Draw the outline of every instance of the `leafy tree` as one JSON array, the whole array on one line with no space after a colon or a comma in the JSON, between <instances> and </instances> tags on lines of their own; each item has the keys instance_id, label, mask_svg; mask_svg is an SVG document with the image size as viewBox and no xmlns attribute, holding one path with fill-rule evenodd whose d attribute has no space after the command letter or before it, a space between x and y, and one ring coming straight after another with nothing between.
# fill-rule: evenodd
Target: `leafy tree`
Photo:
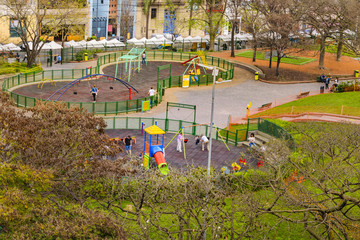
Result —
<instances>
[{"instance_id":1,"label":"leafy tree","mask_svg":"<svg viewBox=\"0 0 360 240\"><path fill-rule=\"evenodd\" d=\"M196 4L199 8L197 17L193 19L199 26L204 27L210 38L210 46L209 50L214 50L215 41L215 37L220 33L222 25L224 22L224 17L227 6L227 1L207 0L195 0Z\"/></svg>"}]
</instances>

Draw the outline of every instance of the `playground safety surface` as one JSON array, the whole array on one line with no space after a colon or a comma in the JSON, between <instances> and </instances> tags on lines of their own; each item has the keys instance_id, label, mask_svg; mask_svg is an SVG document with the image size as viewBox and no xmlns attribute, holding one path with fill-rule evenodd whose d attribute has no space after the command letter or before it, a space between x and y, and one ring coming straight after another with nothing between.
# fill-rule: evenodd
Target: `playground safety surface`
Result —
<instances>
[{"instance_id":1,"label":"playground safety surface","mask_svg":"<svg viewBox=\"0 0 360 240\"><path fill-rule=\"evenodd\" d=\"M208 162L208 150L202 151L201 144L195 145L195 137L191 135L185 135L186 139L187 137L189 142L185 143L186 161L184 158L184 148L182 153L176 151L177 140L175 138L166 149L165 152L165 159L169 167L183 168L189 165L205 167L206 169ZM244 153L245 156L249 156L249 152L247 148L242 146L238 147L228 144L230 150L229 152L223 142L218 140L212 140L212 155L211 164L213 168L220 170L223 166L227 166L230 170L232 162L238 162L240 157L240 153ZM139 157L139 161L142 161L139 156L143 150L144 146L144 136L142 135L140 130L129 130L119 129L117 130L106 130L106 133L112 138L118 137L119 138L124 138L129 135L136 138L136 144L132 144L132 156L136 156ZM248 158L246 168L257 166L257 162L253 159ZM165 147L173 137L175 133L165 133ZM120 143L120 145L124 151L119 155L126 156L125 147L124 143ZM161 145L161 138L158 139Z\"/></svg>"},{"instance_id":2,"label":"playground safety surface","mask_svg":"<svg viewBox=\"0 0 360 240\"><path fill-rule=\"evenodd\" d=\"M110 102L121 101L129 99L129 91L121 82L114 80L108 80L105 76L96 80L82 80L78 85L76 84L63 94L59 99L59 101L75 102L93 102L90 92L91 87L94 85L100 90L97 96L97 102ZM135 72L129 82L139 93L132 94L131 98L133 99L146 97L151 86L156 90L157 84L157 71L158 67L171 63L171 75L174 76L182 75L187 67L177 62L155 61L149 61L147 67L143 64L140 72ZM38 84L25 85L14 90L13 92L22 95L42 99L46 99L49 97L56 91L71 81L56 81L56 86L51 85L49 81L44 84L42 89L38 88ZM112 76L115 76L115 72L116 64L112 64L103 69L104 74ZM118 69L118 73L117 77L127 82L127 76L122 78L120 72L124 70L124 63L120 63ZM160 71L160 79L169 77L169 72L167 69ZM51 98L51 100L55 100L60 95L58 94Z\"/></svg>"}]
</instances>

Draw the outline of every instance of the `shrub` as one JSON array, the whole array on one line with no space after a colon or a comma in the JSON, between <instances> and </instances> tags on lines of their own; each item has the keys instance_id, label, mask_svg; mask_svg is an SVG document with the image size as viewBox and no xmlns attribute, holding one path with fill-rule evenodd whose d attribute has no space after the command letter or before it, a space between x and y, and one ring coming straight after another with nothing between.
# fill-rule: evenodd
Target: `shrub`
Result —
<instances>
[{"instance_id":1,"label":"shrub","mask_svg":"<svg viewBox=\"0 0 360 240\"><path fill-rule=\"evenodd\" d=\"M339 84L337 88L337 92L345 92L354 91L354 82L352 81L346 81L348 82L343 82ZM356 82L355 80L355 91L360 91L360 87L359 82Z\"/></svg>"}]
</instances>

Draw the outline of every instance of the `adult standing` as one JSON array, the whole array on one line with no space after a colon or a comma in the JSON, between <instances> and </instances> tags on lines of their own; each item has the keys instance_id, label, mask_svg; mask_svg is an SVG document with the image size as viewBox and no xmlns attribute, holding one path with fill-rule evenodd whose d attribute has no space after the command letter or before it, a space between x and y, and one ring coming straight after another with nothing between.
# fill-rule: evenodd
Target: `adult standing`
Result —
<instances>
[{"instance_id":1,"label":"adult standing","mask_svg":"<svg viewBox=\"0 0 360 240\"><path fill-rule=\"evenodd\" d=\"M328 77L325 82L325 88L328 89L329 89L329 84L331 80L331 76L328 76Z\"/></svg>"},{"instance_id":2,"label":"adult standing","mask_svg":"<svg viewBox=\"0 0 360 240\"><path fill-rule=\"evenodd\" d=\"M202 147L202 151L204 151L205 146L205 144L207 149L209 152L209 144L208 146L209 142L209 139L204 135L201 136Z\"/></svg>"},{"instance_id":3,"label":"adult standing","mask_svg":"<svg viewBox=\"0 0 360 240\"><path fill-rule=\"evenodd\" d=\"M131 155L131 149L132 143L131 145L132 139L129 135L128 138L127 136L124 140L125 141L126 153L130 155Z\"/></svg>"},{"instance_id":4,"label":"adult standing","mask_svg":"<svg viewBox=\"0 0 360 240\"><path fill-rule=\"evenodd\" d=\"M153 88L152 86L148 93L149 97L150 95L150 101L152 105L154 102L154 97L156 92Z\"/></svg>"},{"instance_id":5,"label":"adult standing","mask_svg":"<svg viewBox=\"0 0 360 240\"><path fill-rule=\"evenodd\" d=\"M183 140L183 137L181 133L178 134L177 143L177 150L178 152L182 152L182 149L181 145Z\"/></svg>"},{"instance_id":6,"label":"adult standing","mask_svg":"<svg viewBox=\"0 0 360 240\"><path fill-rule=\"evenodd\" d=\"M323 83L325 83L326 77L324 73L322 73L322 75L320 77L320 81Z\"/></svg>"},{"instance_id":7,"label":"adult standing","mask_svg":"<svg viewBox=\"0 0 360 240\"><path fill-rule=\"evenodd\" d=\"M90 94L91 93L93 97L93 101L95 102L96 101L96 97L98 92L98 90L95 85L94 85L92 89L90 90Z\"/></svg>"}]
</instances>

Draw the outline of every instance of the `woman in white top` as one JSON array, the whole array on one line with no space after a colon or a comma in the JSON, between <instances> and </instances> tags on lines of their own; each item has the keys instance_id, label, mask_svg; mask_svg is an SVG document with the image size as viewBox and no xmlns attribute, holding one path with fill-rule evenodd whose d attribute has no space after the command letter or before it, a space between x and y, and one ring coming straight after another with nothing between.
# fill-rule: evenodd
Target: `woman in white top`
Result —
<instances>
[{"instance_id":1,"label":"woman in white top","mask_svg":"<svg viewBox=\"0 0 360 240\"><path fill-rule=\"evenodd\" d=\"M201 140L200 140L202 143L202 151L204 151L205 143L208 151L209 151L209 144L208 146L209 140L206 136L202 135L201 138Z\"/></svg>"}]
</instances>

